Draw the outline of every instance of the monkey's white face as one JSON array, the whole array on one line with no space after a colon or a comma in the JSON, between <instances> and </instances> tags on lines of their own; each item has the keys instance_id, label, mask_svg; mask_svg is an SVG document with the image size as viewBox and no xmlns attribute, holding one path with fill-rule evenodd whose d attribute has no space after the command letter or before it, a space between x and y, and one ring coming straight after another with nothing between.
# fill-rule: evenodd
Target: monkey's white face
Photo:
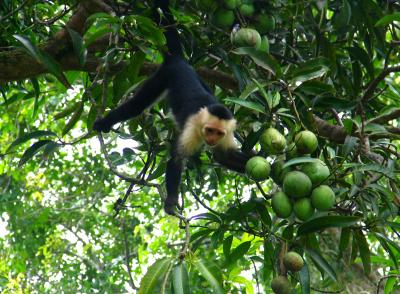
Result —
<instances>
[{"instance_id":1,"label":"monkey's white face","mask_svg":"<svg viewBox=\"0 0 400 294\"><path fill-rule=\"evenodd\" d=\"M215 124L205 124L202 130L202 134L205 142L208 145L212 147L218 145L221 141L226 135L227 131L219 126Z\"/></svg>"}]
</instances>

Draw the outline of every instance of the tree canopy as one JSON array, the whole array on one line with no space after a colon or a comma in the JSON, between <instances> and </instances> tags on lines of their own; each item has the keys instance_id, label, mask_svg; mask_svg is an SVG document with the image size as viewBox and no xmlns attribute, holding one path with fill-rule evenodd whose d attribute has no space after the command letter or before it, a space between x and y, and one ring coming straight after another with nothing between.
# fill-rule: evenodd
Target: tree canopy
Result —
<instances>
[{"instance_id":1,"label":"tree canopy","mask_svg":"<svg viewBox=\"0 0 400 294\"><path fill-rule=\"evenodd\" d=\"M164 28L154 21L153 1L82 0L78 1L25 1L5 0L0 5L0 190L0 291L7 293L268 293L273 291L285 293L397 293L400 289L400 93L400 14L398 1L351 0L222 0L171 1L171 7L188 61L221 101L233 112L238 124L235 137L243 152L259 156L247 168L248 174L235 173L218 166L208 148L188 160L181 186L182 206L181 215L169 216L162 211L165 197L164 176L172 140L178 134L164 99L136 118L116 125L111 133L103 134L92 131L94 121L134 95L143 82L162 62L165 49ZM301 134L316 136L303 144Z\"/></svg>"}]
</instances>

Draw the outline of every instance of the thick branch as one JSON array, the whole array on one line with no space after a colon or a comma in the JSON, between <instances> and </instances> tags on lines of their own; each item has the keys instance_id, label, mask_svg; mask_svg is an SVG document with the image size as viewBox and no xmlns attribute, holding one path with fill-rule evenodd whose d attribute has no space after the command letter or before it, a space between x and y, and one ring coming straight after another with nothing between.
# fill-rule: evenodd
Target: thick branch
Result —
<instances>
[{"instance_id":1,"label":"thick branch","mask_svg":"<svg viewBox=\"0 0 400 294\"><path fill-rule=\"evenodd\" d=\"M399 108L387 114L382 115L374 118L368 121L368 123L372 123L381 124L387 123L389 121L394 119L398 119L400 116L400 108Z\"/></svg>"},{"instance_id":2,"label":"thick branch","mask_svg":"<svg viewBox=\"0 0 400 294\"><path fill-rule=\"evenodd\" d=\"M338 143L344 143L346 136L348 135L344 127L329 124L329 123L315 115L313 116L316 124L319 135L323 137L327 138L331 141Z\"/></svg>"},{"instance_id":3,"label":"thick branch","mask_svg":"<svg viewBox=\"0 0 400 294\"><path fill-rule=\"evenodd\" d=\"M78 6L77 10L71 17L64 28L55 34L52 39L39 47L61 64L62 70L80 70L85 69L81 67L73 56L73 52L67 28L72 29L81 34L83 34L86 29L85 24L88 17L92 14L98 12L105 12L109 13L110 9L102 2L98 0L83 0ZM24 79L36 76L47 71L42 64L24 50L20 49L16 49L14 50L0 52L0 83ZM93 62L86 67L86 69L93 68Z\"/></svg>"}]
</instances>

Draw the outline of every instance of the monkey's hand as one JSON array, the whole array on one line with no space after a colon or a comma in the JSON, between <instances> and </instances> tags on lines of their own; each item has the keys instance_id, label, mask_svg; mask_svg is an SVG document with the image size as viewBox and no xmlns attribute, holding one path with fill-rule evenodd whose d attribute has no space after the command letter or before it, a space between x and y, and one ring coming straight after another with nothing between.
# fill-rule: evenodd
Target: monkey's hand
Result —
<instances>
[{"instance_id":1,"label":"monkey's hand","mask_svg":"<svg viewBox=\"0 0 400 294\"><path fill-rule=\"evenodd\" d=\"M164 205L164 209L167 214L171 215L175 215L176 209L177 207L178 209L178 197L172 197L168 196L165 200Z\"/></svg>"},{"instance_id":2,"label":"monkey's hand","mask_svg":"<svg viewBox=\"0 0 400 294\"><path fill-rule=\"evenodd\" d=\"M106 133L110 132L112 125L109 124L108 121L104 118L100 119L98 119L94 122L93 129L93 130L98 131L104 132Z\"/></svg>"}]
</instances>

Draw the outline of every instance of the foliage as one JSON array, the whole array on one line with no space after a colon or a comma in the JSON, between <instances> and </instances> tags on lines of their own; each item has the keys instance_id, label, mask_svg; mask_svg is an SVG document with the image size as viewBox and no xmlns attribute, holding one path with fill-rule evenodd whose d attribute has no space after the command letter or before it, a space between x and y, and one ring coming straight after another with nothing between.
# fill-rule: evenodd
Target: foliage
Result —
<instances>
[{"instance_id":1,"label":"foliage","mask_svg":"<svg viewBox=\"0 0 400 294\"><path fill-rule=\"evenodd\" d=\"M288 274L282 263L284 252L297 251L305 259L305 266L297 273L288 273L289 280L298 293L310 293L312 289L350 293L373 292L379 287L386 293L399 292L400 228L399 214L400 200L400 130L399 5L396 1L350 0L335 1L243 0L248 9L221 1L176 1L174 12L189 61L212 86L216 96L234 111L238 124L237 138L245 152L252 150L272 163L286 157L285 167L293 169L318 158L326 163L332 173L327 182L336 194L336 204L330 211L317 213L305 223L292 216L287 219L278 218L272 210L270 199L280 186L270 180L255 182L246 176L229 172L214 164L208 149L189 161L181 187L185 207L182 218L167 216L162 210L164 173L171 139L176 133L165 102L159 103L136 119L117 125L115 131L100 138L91 130L94 120L132 95L155 65L161 63L165 42L162 29L153 22L150 1L7 1L0 4L0 88L2 97L0 112L0 228L0 289L5 293L116 293L134 291L141 293L241 293L270 292L273 277ZM273 155L262 150L258 140L263 132L270 127L278 129L290 143L299 131L307 129L318 135L318 149L312 154L293 157L290 149ZM213 18L217 9L234 11L235 23L260 30L265 47L237 47L231 44L229 27ZM266 16L267 27L260 28L262 16ZM74 17L88 17L81 22L72 23ZM88 15L79 14L83 9L92 9ZM5 72L11 63L13 72Z\"/></svg>"}]
</instances>

